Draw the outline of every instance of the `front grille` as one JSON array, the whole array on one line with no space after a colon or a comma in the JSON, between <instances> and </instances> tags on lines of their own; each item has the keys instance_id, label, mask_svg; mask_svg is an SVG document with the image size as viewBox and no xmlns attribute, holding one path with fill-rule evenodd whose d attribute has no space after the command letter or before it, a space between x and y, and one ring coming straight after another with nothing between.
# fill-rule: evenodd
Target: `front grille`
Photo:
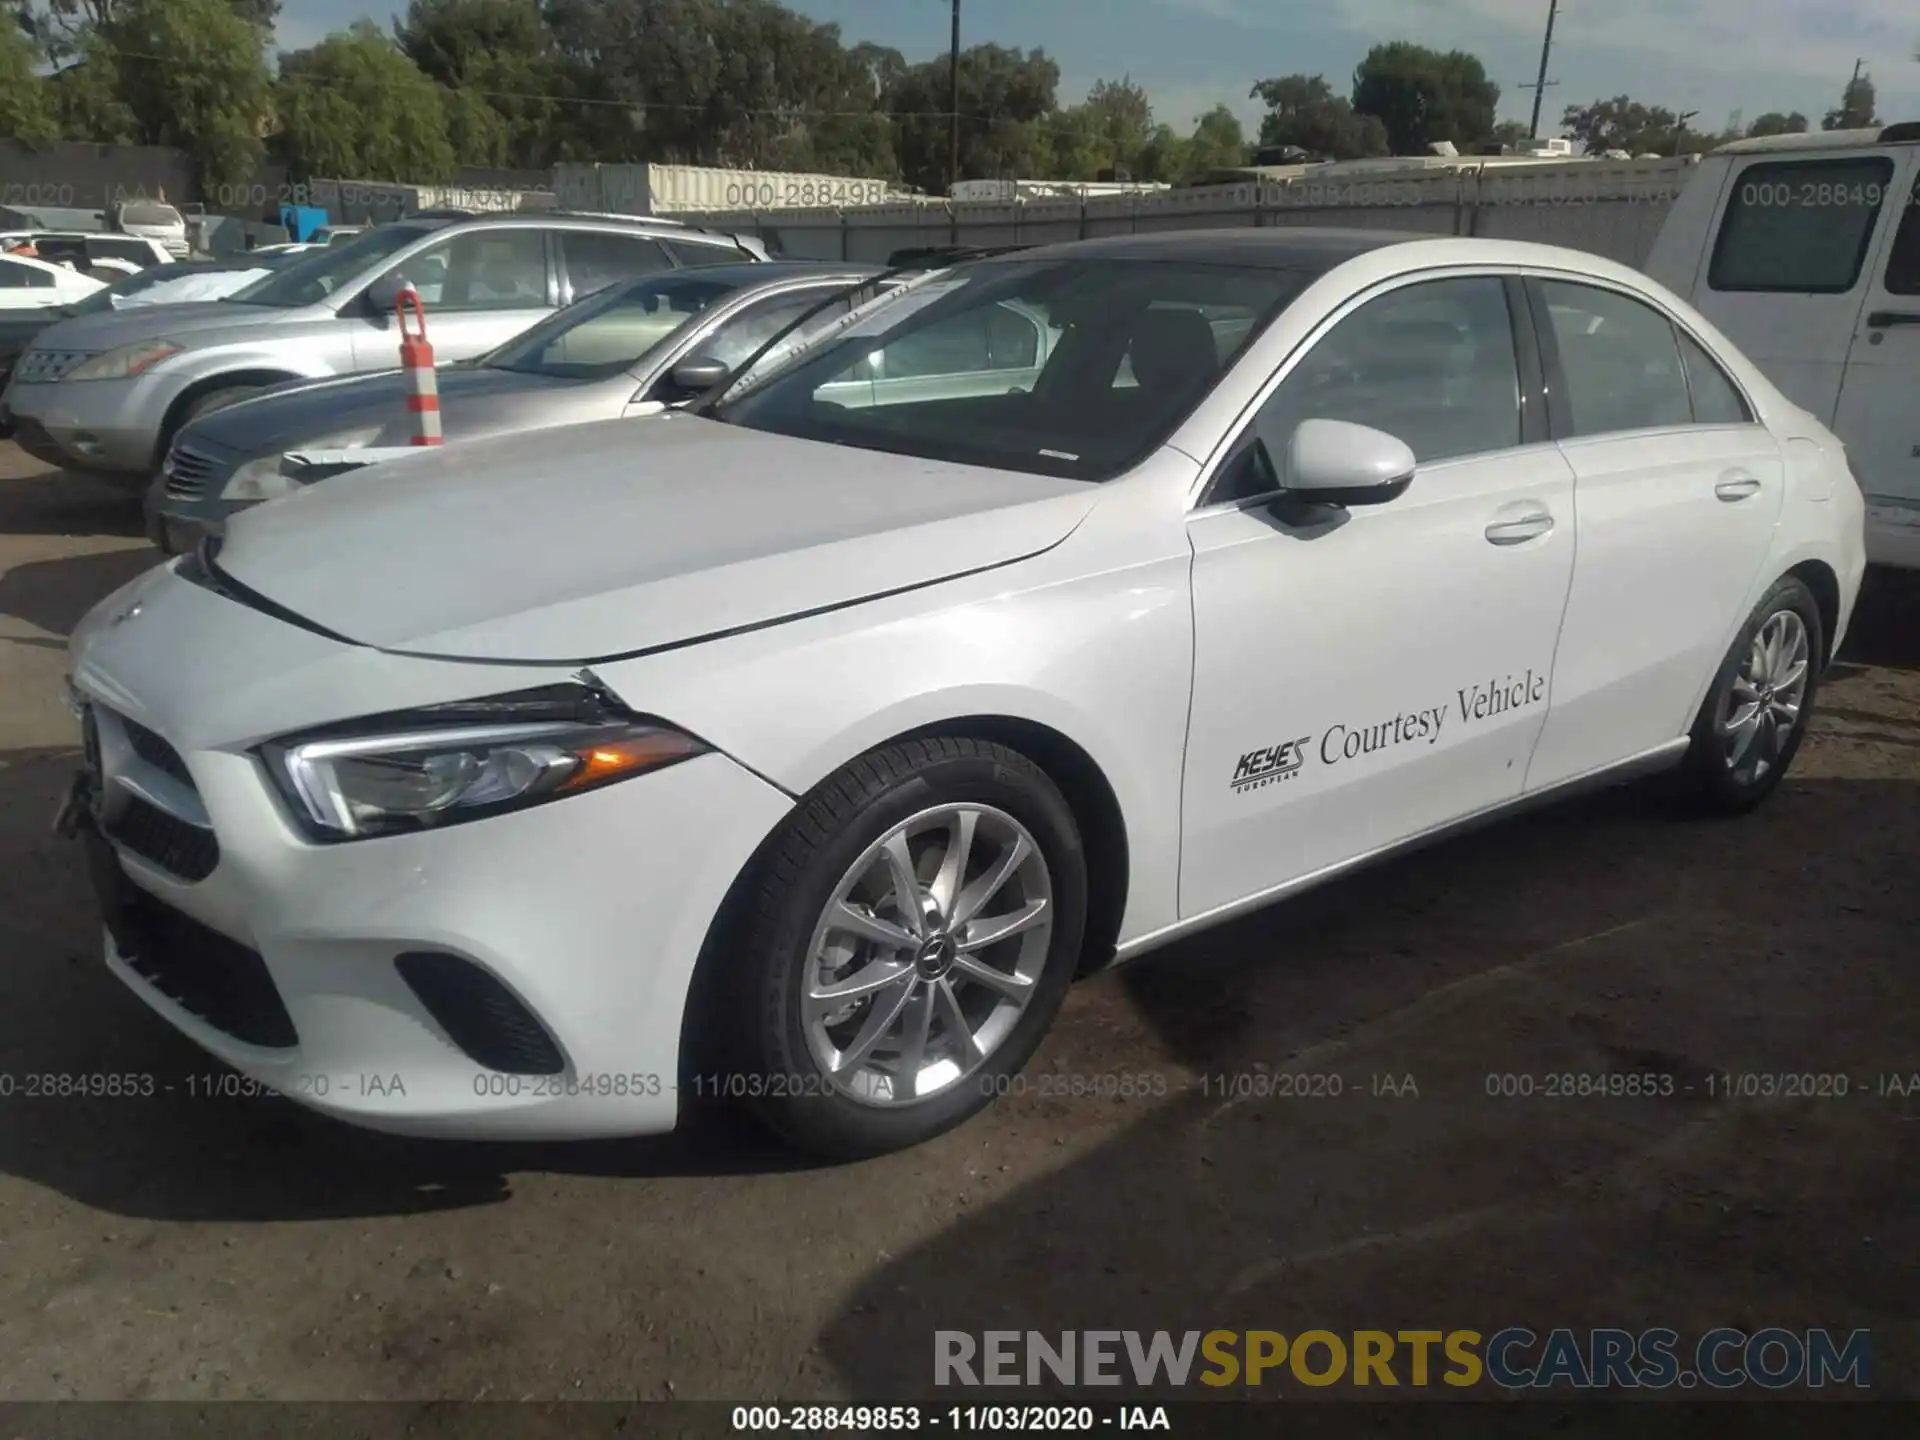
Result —
<instances>
[{"instance_id":1,"label":"front grille","mask_svg":"<svg viewBox=\"0 0 1920 1440\"><path fill-rule=\"evenodd\" d=\"M102 774L102 757L97 718L92 705L84 707L82 721L83 753L86 766L97 784Z\"/></svg>"},{"instance_id":2,"label":"front grille","mask_svg":"<svg viewBox=\"0 0 1920 1440\"><path fill-rule=\"evenodd\" d=\"M127 938L119 945L122 960L153 987L204 1022L245 1043L283 1050L298 1044L298 1034L260 954L207 927L140 890L129 889L120 919Z\"/></svg>"},{"instance_id":3,"label":"front grille","mask_svg":"<svg viewBox=\"0 0 1920 1440\"><path fill-rule=\"evenodd\" d=\"M564 1061L556 1045L530 1011L493 975L458 956L437 952L407 952L396 957L395 968L456 1045L478 1064L499 1073L525 1075L555 1075L564 1070Z\"/></svg>"},{"instance_id":4,"label":"front grille","mask_svg":"<svg viewBox=\"0 0 1920 1440\"><path fill-rule=\"evenodd\" d=\"M169 453L166 463L167 484L164 491L169 498L184 500L198 499L205 493L209 479L219 465L215 458L189 446L176 444Z\"/></svg>"},{"instance_id":5,"label":"front grille","mask_svg":"<svg viewBox=\"0 0 1920 1440\"><path fill-rule=\"evenodd\" d=\"M139 758L166 774L191 790L196 788L184 760L169 742L151 730L123 716L119 720L130 747Z\"/></svg>"},{"instance_id":6,"label":"front grille","mask_svg":"<svg viewBox=\"0 0 1920 1440\"><path fill-rule=\"evenodd\" d=\"M105 831L114 842L164 870L192 883L209 877L219 862L219 845L213 832L174 816L138 796L122 792Z\"/></svg>"},{"instance_id":7,"label":"front grille","mask_svg":"<svg viewBox=\"0 0 1920 1440\"><path fill-rule=\"evenodd\" d=\"M15 381L20 384L41 384L59 382L74 369L91 357L93 352L73 351L36 350L25 353L16 366Z\"/></svg>"}]
</instances>

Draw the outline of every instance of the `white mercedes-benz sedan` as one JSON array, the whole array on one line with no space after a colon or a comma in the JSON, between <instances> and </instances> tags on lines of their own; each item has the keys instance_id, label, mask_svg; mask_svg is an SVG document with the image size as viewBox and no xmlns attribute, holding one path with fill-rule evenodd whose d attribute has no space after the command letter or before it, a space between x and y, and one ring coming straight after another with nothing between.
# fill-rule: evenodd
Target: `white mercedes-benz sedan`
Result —
<instances>
[{"instance_id":1,"label":"white mercedes-benz sedan","mask_svg":"<svg viewBox=\"0 0 1920 1440\"><path fill-rule=\"evenodd\" d=\"M1740 813L1768 796L1792 761L1863 578L1863 502L1841 446L1686 304L1627 268L1558 248L1396 234L1267 229L1115 237L974 260L858 313L835 335L635 441L625 421L508 437L336 480L241 516L230 533L103 601L73 637L72 686L87 745L63 823L83 835L107 920L106 962L152 1009L246 1076L342 1119L393 1131L472 1137L591 1137L662 1132L703 1096L740 1098L800 1147L850 1157L918 1143L982 1108L1032 1056L1076 973L1135 956L1445 830L1586 784L1671 767L1704 806Z\"/></svg>"}]
</instances>

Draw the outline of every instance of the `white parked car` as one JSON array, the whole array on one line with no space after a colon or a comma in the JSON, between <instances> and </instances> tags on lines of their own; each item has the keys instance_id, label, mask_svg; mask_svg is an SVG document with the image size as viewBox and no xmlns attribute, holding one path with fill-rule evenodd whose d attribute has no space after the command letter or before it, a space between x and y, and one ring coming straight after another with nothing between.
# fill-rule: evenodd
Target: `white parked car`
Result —
<instances>
[{"instance_id":1,"label":"white parked car","mask_svg":"<svg viewBox=\"0 0 1920 1440\"><path fill-rule=\"evenodd\" d=\"M508 437L348 475L236 518L228 536L110 596L74 634L72 681L90 756L70 799L108 914L107 964L164 1018L238 1069L332 1115L381 1129L473 1137L622 1135L667 1130L691 1097L739 1096L800 1146L841 1156L919 1142L980 1109L1031 1056L1077 972L1144 953L1455 826L1643 771L1678 766L1704 805L1735 813L1761 802L1795 758L1821 673L1845 633L1864 567L1862 498L1835 442L1685 303L1629 269L1552 247L1399 234L1266 229L1116 237L985 259L911 289L712 406L655 421L643 447L623 420Z\"/></svg>"},{"instance_id":2,"label":"white parked car","mask_svg":"<svg viewBox=\"0 0 1920 1440\"><path fill-rule=\"evenodd\" d=\"M0 254L0 310L47 309L76 302L106 287L106 282L82 274L71 267L21 255Z\"/></svg>"}]
</instances>

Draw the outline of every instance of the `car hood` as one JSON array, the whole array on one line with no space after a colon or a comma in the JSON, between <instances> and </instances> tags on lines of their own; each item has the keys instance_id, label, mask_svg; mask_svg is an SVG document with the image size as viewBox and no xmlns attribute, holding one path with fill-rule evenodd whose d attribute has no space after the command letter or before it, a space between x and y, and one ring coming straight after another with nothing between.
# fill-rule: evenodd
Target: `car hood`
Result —
<instances>
[{"instance_id":1,"label":"car hood","mask_svg":"<svg viewBox=\"0 0 1920 1440\"><path fill-rule=\"evenodd\" d=\"M412 431L403 371L399 369L316 381L294 381L239 404L218 409L193 423L188 442L208 443L244 457L262 456L310 445L329 436L378 424L388 431L366 444L405 444ZM435 376L446 443L464 442L542 422L542 413L560 408L554 402L596 383L520 374L494 369L441 367ZM618 415L620 403L637 385L630 377L622 376L606 415Z\"/></svg>"},{"instance_id":2,"label":"car hood","mask_svg":"<svg viewBox=\"0 0 1920 1440\"><path fill-rule=\"evenodd\" d=\"M104 351L140 341L194 335L207 338L204 332L224 330L250 330L304 316L307 311L245 305L216 300L172 304L136 305L123 309L70 318L49 329L41 338L42 348L75 351Z\"/></svg>"},{"instance_id":3,"label":"car hood","mask_svg":"<svg viewBox=\"0 0 1920 1440\"><path fill-rule=\"evenodd\" d=\"M1024 559L1059 544L1092 509L1097 489L1085 484L772 436L686 415L646 421L647 444L635 445L635 422L620 420L513 435L350 472L234 517L215 561L221 574L279 610L347 640L396 652L464 659L545 663L602 661L797 617Z\"/></svg>"}]
</instances>

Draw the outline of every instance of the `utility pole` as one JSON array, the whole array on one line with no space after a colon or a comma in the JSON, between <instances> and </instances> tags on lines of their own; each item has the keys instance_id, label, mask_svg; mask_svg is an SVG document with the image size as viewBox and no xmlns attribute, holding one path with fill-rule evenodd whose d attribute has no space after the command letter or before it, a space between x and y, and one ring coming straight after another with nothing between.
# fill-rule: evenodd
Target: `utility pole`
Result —
<instances>
[{"instance_id":1,"label":"utility pole","mask_svg":"<svg viewBox=\"0 0 1920 1440\"><path fill-rule=\"evenodd\" d=\"M1537 140L1544 93L1549 84L1548 73L1554 26L1557 14L1558 0L1549 0L1549 11L1536 85L1530 127L1530 138Z\"/></svg>"},{"instance_id":2,"label":"utility pole","mask_svg":"<svg viewBox=\"0 0 1920 1440\"><path fill-rule=\"evenodd\" d=\"M951 11L950 90L950 143L949 194L960 179L960 97L959 72L961 0L952 0Z\"/></svg>"}]
</instances>

